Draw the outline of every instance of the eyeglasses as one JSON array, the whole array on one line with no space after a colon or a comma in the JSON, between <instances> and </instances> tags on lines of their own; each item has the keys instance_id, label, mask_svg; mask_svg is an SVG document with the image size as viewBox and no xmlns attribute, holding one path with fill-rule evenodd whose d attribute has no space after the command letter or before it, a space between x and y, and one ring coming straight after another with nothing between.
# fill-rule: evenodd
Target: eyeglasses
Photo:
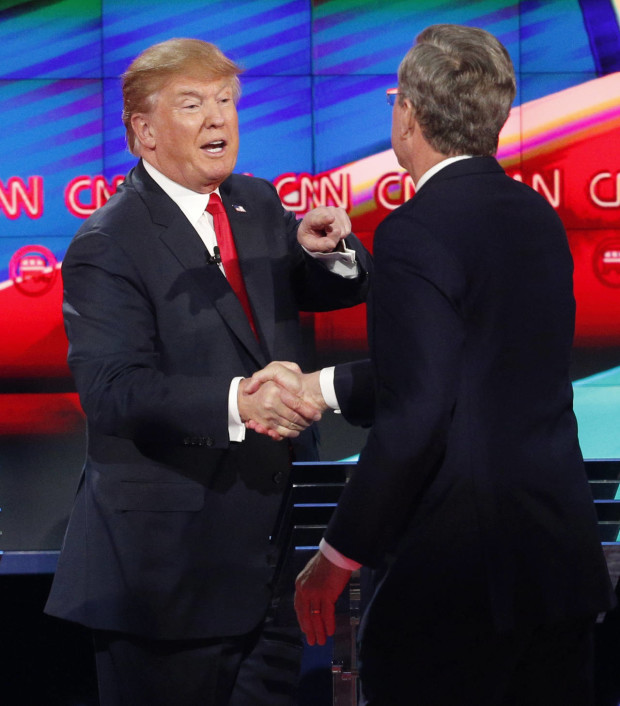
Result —
<instances>
[{"instance_id":1,"label":"eyeglasses","mask_svg":"<svg viewBox=\"0 0 620 706\"><path fill-rule=\"evenodd\" d=\"M392 88L387 90L386 94L387 102L389 105L393 107L395 103L396 99L396 97L399 93L399 92L398 88Z\"/></svg>"}]
</instances>

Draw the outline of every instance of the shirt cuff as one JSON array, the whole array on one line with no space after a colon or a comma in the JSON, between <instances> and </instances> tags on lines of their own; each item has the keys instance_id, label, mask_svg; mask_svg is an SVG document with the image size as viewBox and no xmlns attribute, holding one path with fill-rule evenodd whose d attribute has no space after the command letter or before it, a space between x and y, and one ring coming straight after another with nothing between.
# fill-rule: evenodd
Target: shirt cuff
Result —
<instances>
[{"instance_id":1,"label":"shirt cuff","mask_svg":"<svg viewBox=\"0 0 620 706\"><path fill-rule=\"evenodd\" d=\"M309 256L322 262L325 267L332 273L347 279L353 279L360 275L360 271L356 259L356 254L355 250L349 249L342 240L344 251L333 251L328 253L316 252L312 252L303 247L303 249Z\"/></svg>"},{"instance_id":2,"label":"shirt cuff","mask_svg":"<svg viewBox=\"0 0 620 706\"><path fill-rule=\"evenodd\" d=\"M324 556L332 563L341 568L353 571L360 569L362 565L355 561L344 556L330 545L325 539L321 539L319 546L319 549Z\"/></svg>"},{"instance_id":3,"label":"shirt cuff","mask_svg":"<svg viewBox=\"0 0 620 706\"><path fill-rule=\"evenodd\" d=\"M335 411L336 413L340 413L340 406L335 392L334 381L334 366L321 369L319 378L319 382L322 395L328 407Z\"/></svg>"},{"instance_id":4,"label":"shirt cuff","mask_svg":"<svg viewBox=\"0 0 620 706\"><path fill-rule=\"evenodd\" d=\"M242 442L245 438L246 428L240 417L237 401L238 390L239 384L243 377L235 377L231 382L229 390L228 405L228 422L229 440L232 442Z\"/></svg>"}]
</instances>

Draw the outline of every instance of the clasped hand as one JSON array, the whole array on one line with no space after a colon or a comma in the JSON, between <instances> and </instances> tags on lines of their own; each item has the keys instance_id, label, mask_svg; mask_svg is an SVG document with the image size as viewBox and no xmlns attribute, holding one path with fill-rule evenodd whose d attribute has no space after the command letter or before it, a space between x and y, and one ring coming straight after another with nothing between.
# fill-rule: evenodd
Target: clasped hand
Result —
<instances>
[{"instance_id":1,"label":"clasped hand","mask_svg":"<svg viewBox=\"0 0 620 706\"><path fill-rule=\"evenodd\" d=\"M320 391L319 372L303 374L299 366L291 362L272 362L250 378L240 381L238 393L238 408L242 420L248 428L278 441L288 438L295 438L312 423L319 420L327 407Z\"/></svg>"}]
</instances>

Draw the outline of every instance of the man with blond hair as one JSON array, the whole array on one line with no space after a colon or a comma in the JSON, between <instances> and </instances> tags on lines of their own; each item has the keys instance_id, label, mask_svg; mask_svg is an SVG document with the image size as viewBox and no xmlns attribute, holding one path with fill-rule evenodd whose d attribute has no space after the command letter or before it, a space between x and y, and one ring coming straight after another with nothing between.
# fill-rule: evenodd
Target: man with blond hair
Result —
<instances>
[{"instance_id":1,"label":"man with blond hair","mask_svg":"<svg viewBox=\"0 0 620 706\"><path fill-rule=\"evenodd\" d=\"M368 255L350 232L350 222L343 209L317 208L299 221L284 209L273 186L264 180L233 174L238 148L239 68L213 45L196 39L173 39L146 49L123 74L124 120L129 148L140 159L115 195L79 229L63 261L65 323L70 345L69 362L88 422L88 453L46 611L93 628L101 706L270 706L291 704L302 651L297 629L280 623L272 610L274 569L280 557L273 542L292 457L317 457L311 430L301 433L320 415L316 409L273 384L247 395L247 378L272 360L302 361L299 311L325 310L359 304L367 290ZM257 419L272 428L280 444L243 427L246 419Z\"/></svg>"}]
</instances>

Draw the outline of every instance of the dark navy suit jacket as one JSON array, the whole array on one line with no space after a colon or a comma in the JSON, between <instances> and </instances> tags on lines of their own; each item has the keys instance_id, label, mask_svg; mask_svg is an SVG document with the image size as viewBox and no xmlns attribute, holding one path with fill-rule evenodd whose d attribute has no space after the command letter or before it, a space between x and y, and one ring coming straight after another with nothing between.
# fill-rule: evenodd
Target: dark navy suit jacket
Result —
<instances>
[{"instance_id":1,"label":"dark navy suit jacket","mask_svg":"<svg viewBox=\"0 0 620 706\"><path fill-rule=\"evenodd\" d=\"M139 163L112 198L85 223L71 243L63 263L65 325L70 343L69 362L88 422L87 458L46 611L94 628L128 632L157 638L193 638L246 633L262 619L270 599L275 553L271 540L289 475L290 447L249 431L243 443L228 442L228 389L233 376L248 376L272 360L301 360L299 310L317 311L351 306L366 298L369 257L353 235L347 241L357 252L362 274L351 281L332 274L302 251L296 240L296 216L285 211L271 183L234 174L219 187L234 235L260 341L255 339L241 305L217 265L209 264L204 244L179 208L154 182Z\"/></svg>"},{"instance_id":2,"label":"dark navy suit jacket","mask_svg":"<svg viewBox=\"0 0 620 706\"><path fill-rule=\"evenodd\" d=\"M612 605L611 588L597 532L595 513L578 442L569 370L575 311L572 284L572 261L563 225L551 206L530 188L508 177L495 159L478 157L453 163L432 177L413 198L393 212L378 228L374 243L374 270L369 319L372 369L363 363L336 368L335 386L345 417L357 423L374 423L352 479L346 487L325 537L342 554L369 566L388 565L368 611L366 628L406 637L409 626L485 615L503 629L598 613ZM375 403L363 393L374 384Z\"/></svg>"}]
</instances>

